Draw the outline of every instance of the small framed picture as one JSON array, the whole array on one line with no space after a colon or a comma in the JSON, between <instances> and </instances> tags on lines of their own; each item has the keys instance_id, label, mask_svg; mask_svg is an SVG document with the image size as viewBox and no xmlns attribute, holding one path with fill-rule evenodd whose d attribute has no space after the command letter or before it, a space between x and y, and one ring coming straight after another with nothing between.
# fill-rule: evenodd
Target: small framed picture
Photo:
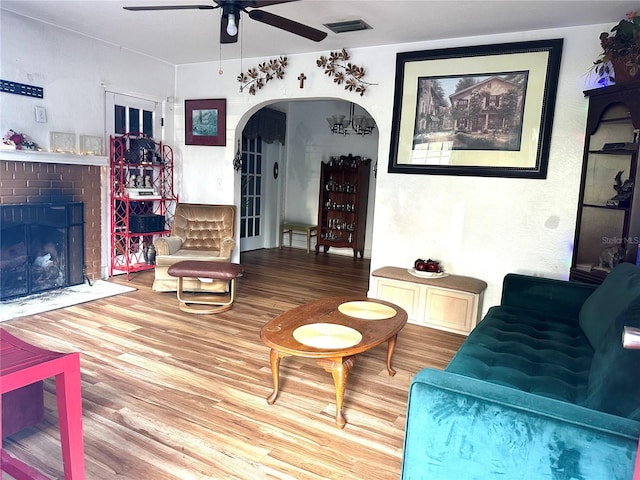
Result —
<instances>
[{"instance_id":1,"label":"small framed picture","mask_svg":"<svg viewBox=\"0 0 640 480\"><path fill-rule=\"evenodd\" d=\"M80 153L84 155L103 155L103 141L102 137L85 135L80 135Z\"/></svg>"},{"instance_id":2,"label":"small framed picture","mask_svg":"<svg viewBox=\"0 0 640 480\"><path fill-rule=\"evenodd\" d=\"M73 154L76 153L76 136L74 133L56 132L50 132L50 151L58 153L69 153Z\"/></svg>"},{"instance_id":3,"label":"small framed picture","mask_svg":"<svg viewBox=\"0 0 640 480\"><path fill-rule=\"evenodd\" d=\"M201 100L185 100L185 145L191 145L220 146L226 146L226 99L203 99Z\"/></svg>"}]
</instances>

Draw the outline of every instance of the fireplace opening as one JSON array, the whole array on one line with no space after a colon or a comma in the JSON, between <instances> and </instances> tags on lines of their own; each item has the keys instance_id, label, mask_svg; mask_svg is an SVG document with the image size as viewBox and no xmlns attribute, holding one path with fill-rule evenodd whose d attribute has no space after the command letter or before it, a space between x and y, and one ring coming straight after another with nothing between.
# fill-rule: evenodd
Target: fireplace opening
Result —
<instances>
[{"instance_id":1,"label":"fireplace opening","mask_svg":"<svg viewBox=\"0 0 640 480\"><path fill-rule=\"evenodd\" d=\"M62 204L16 204L0 205L0 300L18 297L84 283L84 209L82 201Z\"/></svg>"}]
</instances>

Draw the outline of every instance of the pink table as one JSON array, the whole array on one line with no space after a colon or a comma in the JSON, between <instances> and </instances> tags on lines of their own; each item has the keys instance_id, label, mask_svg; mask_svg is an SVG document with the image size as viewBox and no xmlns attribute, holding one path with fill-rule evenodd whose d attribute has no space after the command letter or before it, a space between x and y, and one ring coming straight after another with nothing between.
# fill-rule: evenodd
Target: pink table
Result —
<instances>
[{"instance_id":1,"label":"pink table","mask_svg":"<svg viewBox=\"0 0 640 480\"><path fill-rule=\"evenodd\" d=\"M85 480L82 421L82 407L79 353L62 353L45 350L29 344L0 328L0 395L55 375L57 403L65 480ZM47 478L23 462L12 457L3 449L1 453L1 470L19 480L26 479L43 479Z\"/></svg>"}]
</instances>

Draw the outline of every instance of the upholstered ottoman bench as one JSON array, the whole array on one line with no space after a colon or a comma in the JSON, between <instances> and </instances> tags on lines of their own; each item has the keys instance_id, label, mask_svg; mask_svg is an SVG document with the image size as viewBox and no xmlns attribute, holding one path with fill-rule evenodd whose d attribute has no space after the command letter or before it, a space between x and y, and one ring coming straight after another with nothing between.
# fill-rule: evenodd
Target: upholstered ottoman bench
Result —
<instances>
[{"instance_id":1,"label":"upholstered ottoman bench","mask_svg":"<svg viewBox=\"0 0 640 480\"><path fill-rule=\"evenodd\" d=\"M239 264L226 262L206 261L187 260L175 263L169 267L168 274L179 279L176 293L179 303L179 308L184 312L200 314L206 314L223 312L230 309L235 299L236 289L236 279L244 271L243 266ZM214 296L210 294L191 294L186 297L183 288L184 278L197 278L204 283L208 280L221 280L229 282L229 295Z\"/></svg>"}]
</instances>

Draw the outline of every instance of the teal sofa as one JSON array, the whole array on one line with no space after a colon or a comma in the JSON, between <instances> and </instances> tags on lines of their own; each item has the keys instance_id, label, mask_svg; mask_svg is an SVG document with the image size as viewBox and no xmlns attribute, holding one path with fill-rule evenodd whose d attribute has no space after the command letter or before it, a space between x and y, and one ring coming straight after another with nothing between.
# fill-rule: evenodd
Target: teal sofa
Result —
<instances>
[{"instance_id":1,"label":"teal sofa","mask_svg":"<svg viewBox=\"0 0 640 480\"><path fill-rule=\"evenodd\" d=\"M622 349L622 334L624 325L640 327L640 268L626 262L617 266L600 286L509 273L504 280L501 304L491 308L469 336L444 370L425 368L415 376L410 387L407 412L402 471L402 480L495 480L542 479L565 480L632 480L640 427L640 350Z\"/></svg>"}]
</instances>

